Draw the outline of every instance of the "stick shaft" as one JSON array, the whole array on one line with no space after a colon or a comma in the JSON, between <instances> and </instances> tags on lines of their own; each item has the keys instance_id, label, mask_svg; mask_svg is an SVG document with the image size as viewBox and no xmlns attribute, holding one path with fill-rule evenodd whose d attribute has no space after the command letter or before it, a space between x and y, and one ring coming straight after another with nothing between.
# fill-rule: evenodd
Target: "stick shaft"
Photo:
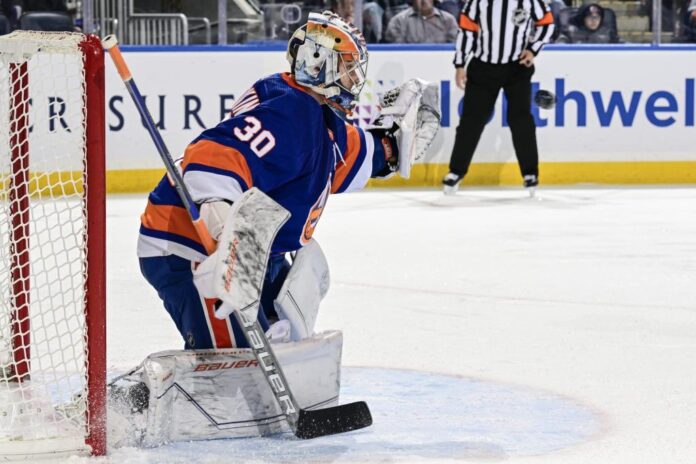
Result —
<instances>
[{"instance_id":1,"label":"stick shaft","mask_svg":"<svg viewBox=\"0 0 696 464\"><path fill-rule=\"evenodd\" d=\"M129 93L139 113L145 122L146 128L152 139L163 162L170 178L181 200L191 219L192 223L209 255L215 251L216 246L214 241L210 235L197 207L184 185L183 179L153 119L122 55L114 36L107 36L102 43L111 57L121 78Z\"/></svg>"}]
</instances>

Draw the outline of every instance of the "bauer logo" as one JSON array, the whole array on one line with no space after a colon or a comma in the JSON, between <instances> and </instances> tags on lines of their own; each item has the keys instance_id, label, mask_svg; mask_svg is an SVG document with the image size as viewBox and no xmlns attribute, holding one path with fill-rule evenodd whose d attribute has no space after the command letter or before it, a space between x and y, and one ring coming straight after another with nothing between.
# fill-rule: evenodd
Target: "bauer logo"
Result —
<instances>
[{"instance_id":1,"label":"bauer logo","mask_svg":"<svg viewBox=\"0 0 696 464\"><path fill-rule=\"evenodd\" d=\"M196 365L193 370L194 372L207 371L212 371L243 368L250 367L257 367L259 363L255 360L238 360L240 361L235 361L212 363L205 363Z\"/></svg>"}]
</instances>

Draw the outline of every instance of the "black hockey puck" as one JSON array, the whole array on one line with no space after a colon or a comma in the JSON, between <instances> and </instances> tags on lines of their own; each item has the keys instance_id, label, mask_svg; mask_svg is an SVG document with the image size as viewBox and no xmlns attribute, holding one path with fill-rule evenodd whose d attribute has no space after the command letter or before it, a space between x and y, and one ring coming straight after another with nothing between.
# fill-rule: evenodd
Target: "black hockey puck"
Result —
<instances>
[{"instance_id":1,"label":"black hockey puck","mask_svg":"<svg viewBox=\"0 0 696 464\"><path fill-rule=\"evenodd\" d=\"M556 97L552 92L545 90L539 90L535 93L534 100L535 104L543 109L549 109L553 108L556 102Z\"/></svg>"}]
</instances>

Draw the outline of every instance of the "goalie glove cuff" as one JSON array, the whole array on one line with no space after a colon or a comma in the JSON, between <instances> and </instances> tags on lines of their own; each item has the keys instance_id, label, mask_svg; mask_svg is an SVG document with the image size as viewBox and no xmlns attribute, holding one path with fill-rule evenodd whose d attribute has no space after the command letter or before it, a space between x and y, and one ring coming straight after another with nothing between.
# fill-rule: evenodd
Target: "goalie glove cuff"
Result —
<instances>
[{"instance_id":1,"label":"goalie glove cuff","mask_svg":"<svg viewBox=\"0 0 696 464\"><path fill-rule=\"evenodd\" d=\"M378 178L385 178L389 177L395 173L398 167L399 152L397 143L394 134L398 130L398 126L393 122L390 128L379 127L375 127L368 129L374 139L374 150L371 177Z\"/></svg>"}]
</instances>

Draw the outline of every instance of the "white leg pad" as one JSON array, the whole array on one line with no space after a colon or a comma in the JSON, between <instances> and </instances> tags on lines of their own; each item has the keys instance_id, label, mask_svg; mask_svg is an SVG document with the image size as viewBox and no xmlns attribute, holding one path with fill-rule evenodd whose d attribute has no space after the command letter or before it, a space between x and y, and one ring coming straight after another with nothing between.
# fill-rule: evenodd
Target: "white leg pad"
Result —
<instances>
[{"instance_id":1,"label":"white leg pad","mask_svg":"<svg viewBox=\"0 0 696 464\"><path fill-rule=\"evenodd\" d=\"M123 443L132 446L156 446L166 443L186 441L259 436L290 431L289 427L267 382L251 350L234 348L218 350L174 350L151 354L143 363L139 375L149 388L149 407L144 411L146 425L137 442ZM342 343L342 333L334 330L320 333L302 341L274 344L274 351L301 408L311 409L338 405ZM130 416L128 428L133 428L138 418Z\"/></svg>"},{"instance_id":2,"label":"white leg pad","mask_svg":"<svg viewBox=\"0 0 696 464\"><path fill-rule=\"evenodd\" d=\"M274 303L275 309L280 319L284 319L290 321L290 340L300 340L311 336L314 332L314 328L320 303L328 291L330 283L330 275L327 261L324 254L316 240L312 240L297 252L291 268L280 291Z\"/></svg>"}]
</instances>

